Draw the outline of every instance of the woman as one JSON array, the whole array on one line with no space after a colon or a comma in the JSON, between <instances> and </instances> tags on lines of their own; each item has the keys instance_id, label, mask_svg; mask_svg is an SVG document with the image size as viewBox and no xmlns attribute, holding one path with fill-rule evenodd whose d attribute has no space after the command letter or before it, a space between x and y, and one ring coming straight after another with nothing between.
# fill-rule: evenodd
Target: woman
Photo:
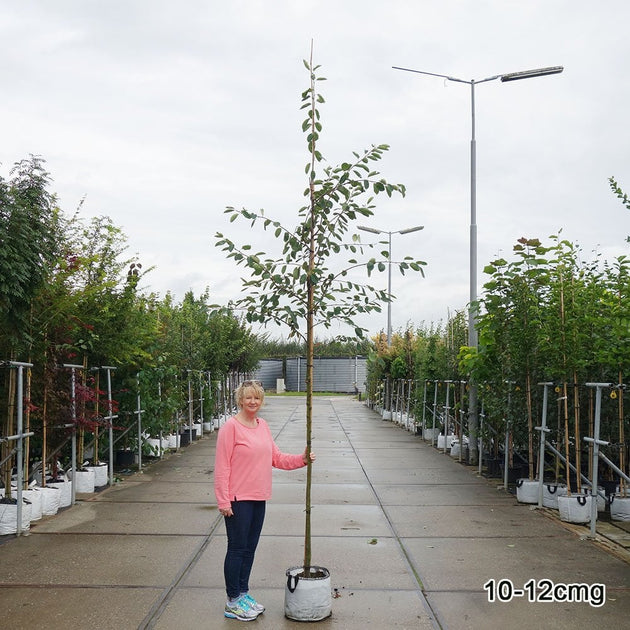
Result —
<instances>
[{"instance_id":1,"label":"woman","mask_svg":"<svg viewBox=\"0 0 630 630\"><path fill-rule=\"evenodd\" d=\"M227 420L218 433L214 474L215 491L218 507L225 520L228 542L224 566L225 581L228 600L224 612L225 617L250 622L265 610L249 593L249 578L265 515L266 501L271 497L272 477L272 467L291 470L306 466L308 461L307 450L301 455L283 454L275 444L268 423L257 415L264 401L264 391L259 381L244 381L236 390L235 395L238 411L236 415ZM311 452L310 460L315 462L315 456Z\"/></svg>"}]
</instances>

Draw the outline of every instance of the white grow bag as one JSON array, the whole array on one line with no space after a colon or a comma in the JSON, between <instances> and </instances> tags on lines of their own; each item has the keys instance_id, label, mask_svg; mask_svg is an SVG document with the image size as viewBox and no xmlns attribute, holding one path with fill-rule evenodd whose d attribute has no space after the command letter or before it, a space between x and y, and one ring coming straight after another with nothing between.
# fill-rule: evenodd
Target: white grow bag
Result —
<instances>
[{"instance_id":1,"label":"white grow bag","mask_svg":"<svg viewBox=\"0 0 630 630\"><path fill-rule=\"evenodd\" d=\"M94 466L88 466L88 470L94 470L94 485L96 488L106 486L108 483L108 474L109 468L107 463L101 463Z\"/></svg>"},{"instance_id":2,"label":"white grow bag","mask_svg":"<svg viewBox=\"0 0 630 630\"><path fill-rule=\"evenodd\" d=\"M51 516L56 515L60 506L61 492L58 488L50 487L46 486L39 489L42 494L42 512L44 516Z\"/></svg>"},{"instance_id":3,"label":"white grow bag","mask_svg":"<svg viewBox=\"0 0 630 630\"><path fill-rule=\"evenodd\" d=\"M59 481L46 481L46 488L55 488L59 490L59 508L62 508L70 506L72 502L72 481L64 474L64 479Z\"/></svg>"},{"instance_id":4,"label":"white grow bag","mask_svg":"<svg viewBox=\"0 0 630 630\"><path fill-rule=\"evenodd\" d=\"M76 493L93 493L95 489L94 480L95 482L95 477L94 470L76 470L76 479L72 479L72 471L69 471L69 476L75 484L75 489Z\"/></svg>"},{"instance_id":5,"label":"white grow bag","mask_svg":"<svg viewBox=\"0 0 630 630\"><path fill-rule=\"evenodd\" d=\"M17 534L17 504L8 504L0 503L0 535ZM21 532L29 531L32 513L32 504L23 500L21 516Z\"/></svg>"},{"instance_id":6,"label":"white grow bag","mask_svg":"<svg viewBox=\"0 0 630 630\"><path fill-rule=\"evenodd\" d=\"M563 484L545 483L543 486L543 506L549 508L558 509L558 498L561 496L566 496L567 492L567 487Z\"/></svg>"},{"instance_id":7,"label":"white grow bag","mask_svg":"<svg viewBox=\"0 0 630 630\"><path fill-rule=\"evenodd\" d=\"M538 497L539 481L522 478L517 480L516 487L517 501L521 503L530 504L538 504Z\"/></svg>"},{"instance_id":8,"label":"white grow bag","mask_svg":"<svg viewBox=\"0 0 630 630\"><path fill-rule=\"evenodd\" d=\"M558 496L558 502L559 516L562 521L581 524L590 522L591 518L591 507L593 496L584 494L574 494L570 496Z\"/></svg>"},{"instance_id":9,"label":"white grow bag","mask_svg":"<svg viewBox=\"0 0 630 630\"><path fill-rule=\"evenodd\" d=\"M630 497L620 497L616 495L610 495L610 509L611 519L614 521L630 521Z\"/></svg>"},{"instance_id":10,"label":"white grow bag","mask_svg":"<svg viewBox=\"0 0 630 630\"><path fill-rule=\"evenodd\" d=\"M300 575L304 571L303 567L294 567L286 570L287 582L285 588L285 616L290 619L301 621L318 621L326 618L332 614L332 598L330 572L322 567L310 567L310 571L314 577L304 577Z\"/></svg>"},{"instance_id":11,"label":"white grow bag","mask_svg":"<svg viewBox=\"0 0 630 630\"><path fill-rule=\"evenodd\" d=\"M38 488L31 488L33 489L23 490L22 497L31 503L31 522L36 521L41 519L43 515L42 506L43 495ZM16 497L17 489L13 488L12 493Z\"/></svg>"}]
</instances>

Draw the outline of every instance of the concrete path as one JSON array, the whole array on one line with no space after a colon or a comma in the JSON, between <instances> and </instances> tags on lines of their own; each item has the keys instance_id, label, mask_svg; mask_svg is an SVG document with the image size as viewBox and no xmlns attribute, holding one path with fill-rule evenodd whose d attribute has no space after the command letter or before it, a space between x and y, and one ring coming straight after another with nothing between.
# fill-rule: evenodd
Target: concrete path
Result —
<instances>
[{"instance_id":1,"label":"concrete path","mask_svg":"<svg viewBox=\"0 0 630 630\"><path fill-rule=\"evenodd\" d=\"M317 455L313 476L313 563L330 569L335 596L332 616L316 626L334 629L512 629L528 627L549 629L626 628L630 617L630 563L587 537L588 527L567 527L544 511L532 510L498 487L498 481L485 479L348 397L317 398L315 402L314 449ZM225 597L222 568L226 544L224 525L215 504L212 473L216 438L215 432L97 494L83 497L76 505L32 525L30 536L0 540L0 626L14 630L133 629L185 630L234 628L242 623L222 618ZM305 624L286 620L283 607L286 568L302 565L305 470L274 472L274 495L269 505L251 581L252 594L267 606L267 611L247 627L272 630L305 628ZM304 398L268 396L262 415L268 420L280 449L287 452L302 452L304 443ZM562 601L544 602L544 595L555 595ZM513 589L526 591L506 602ZM495 603L489 602L491 586L495 591Z\"/></svg>"}]
</instances>

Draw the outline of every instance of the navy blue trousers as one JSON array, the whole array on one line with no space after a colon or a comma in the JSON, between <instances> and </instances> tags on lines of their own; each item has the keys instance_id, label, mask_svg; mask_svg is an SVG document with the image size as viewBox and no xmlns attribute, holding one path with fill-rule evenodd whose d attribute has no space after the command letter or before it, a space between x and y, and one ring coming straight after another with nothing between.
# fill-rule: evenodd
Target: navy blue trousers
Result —
<instances>
[{"instance_id":1,"label":"navy blue trousers","mask_svg":"<svg viewBox=\"0 0 630 630\"><path fill-rule=\"evenodd\" d=\"M231 505L233 513L232 517L224 517L226 527L228 543L224 564L224 574L227 594L229 598L235 599L242 593L249 592L249 579L265 516L266 502L262 501L233 501Z\"/></svg>"}]
</instances>

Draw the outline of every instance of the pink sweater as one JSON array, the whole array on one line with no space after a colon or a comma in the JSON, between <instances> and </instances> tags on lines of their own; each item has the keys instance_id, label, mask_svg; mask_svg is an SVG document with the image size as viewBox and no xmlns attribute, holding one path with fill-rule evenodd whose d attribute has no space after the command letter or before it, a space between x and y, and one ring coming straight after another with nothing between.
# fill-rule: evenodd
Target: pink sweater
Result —
<instances>
[{"instance_id":1,"label":"pink sweater","mask_svg":"<svg viewBox=\"0 0 630 630\"><path fill-rule=\"evenodd\" d=\"M232 500L267 500L271 497L272 479L272 467L287 470L297 469L305 466L302 455L285 454L280 451L274 441L267 423L261 418L257 418L258 425L254 428L249 428L241 424L235 417L231 417L219 430L217 441L214 475L215 493L219 510L229 508Z\"/></svg>"}]
</instances>

